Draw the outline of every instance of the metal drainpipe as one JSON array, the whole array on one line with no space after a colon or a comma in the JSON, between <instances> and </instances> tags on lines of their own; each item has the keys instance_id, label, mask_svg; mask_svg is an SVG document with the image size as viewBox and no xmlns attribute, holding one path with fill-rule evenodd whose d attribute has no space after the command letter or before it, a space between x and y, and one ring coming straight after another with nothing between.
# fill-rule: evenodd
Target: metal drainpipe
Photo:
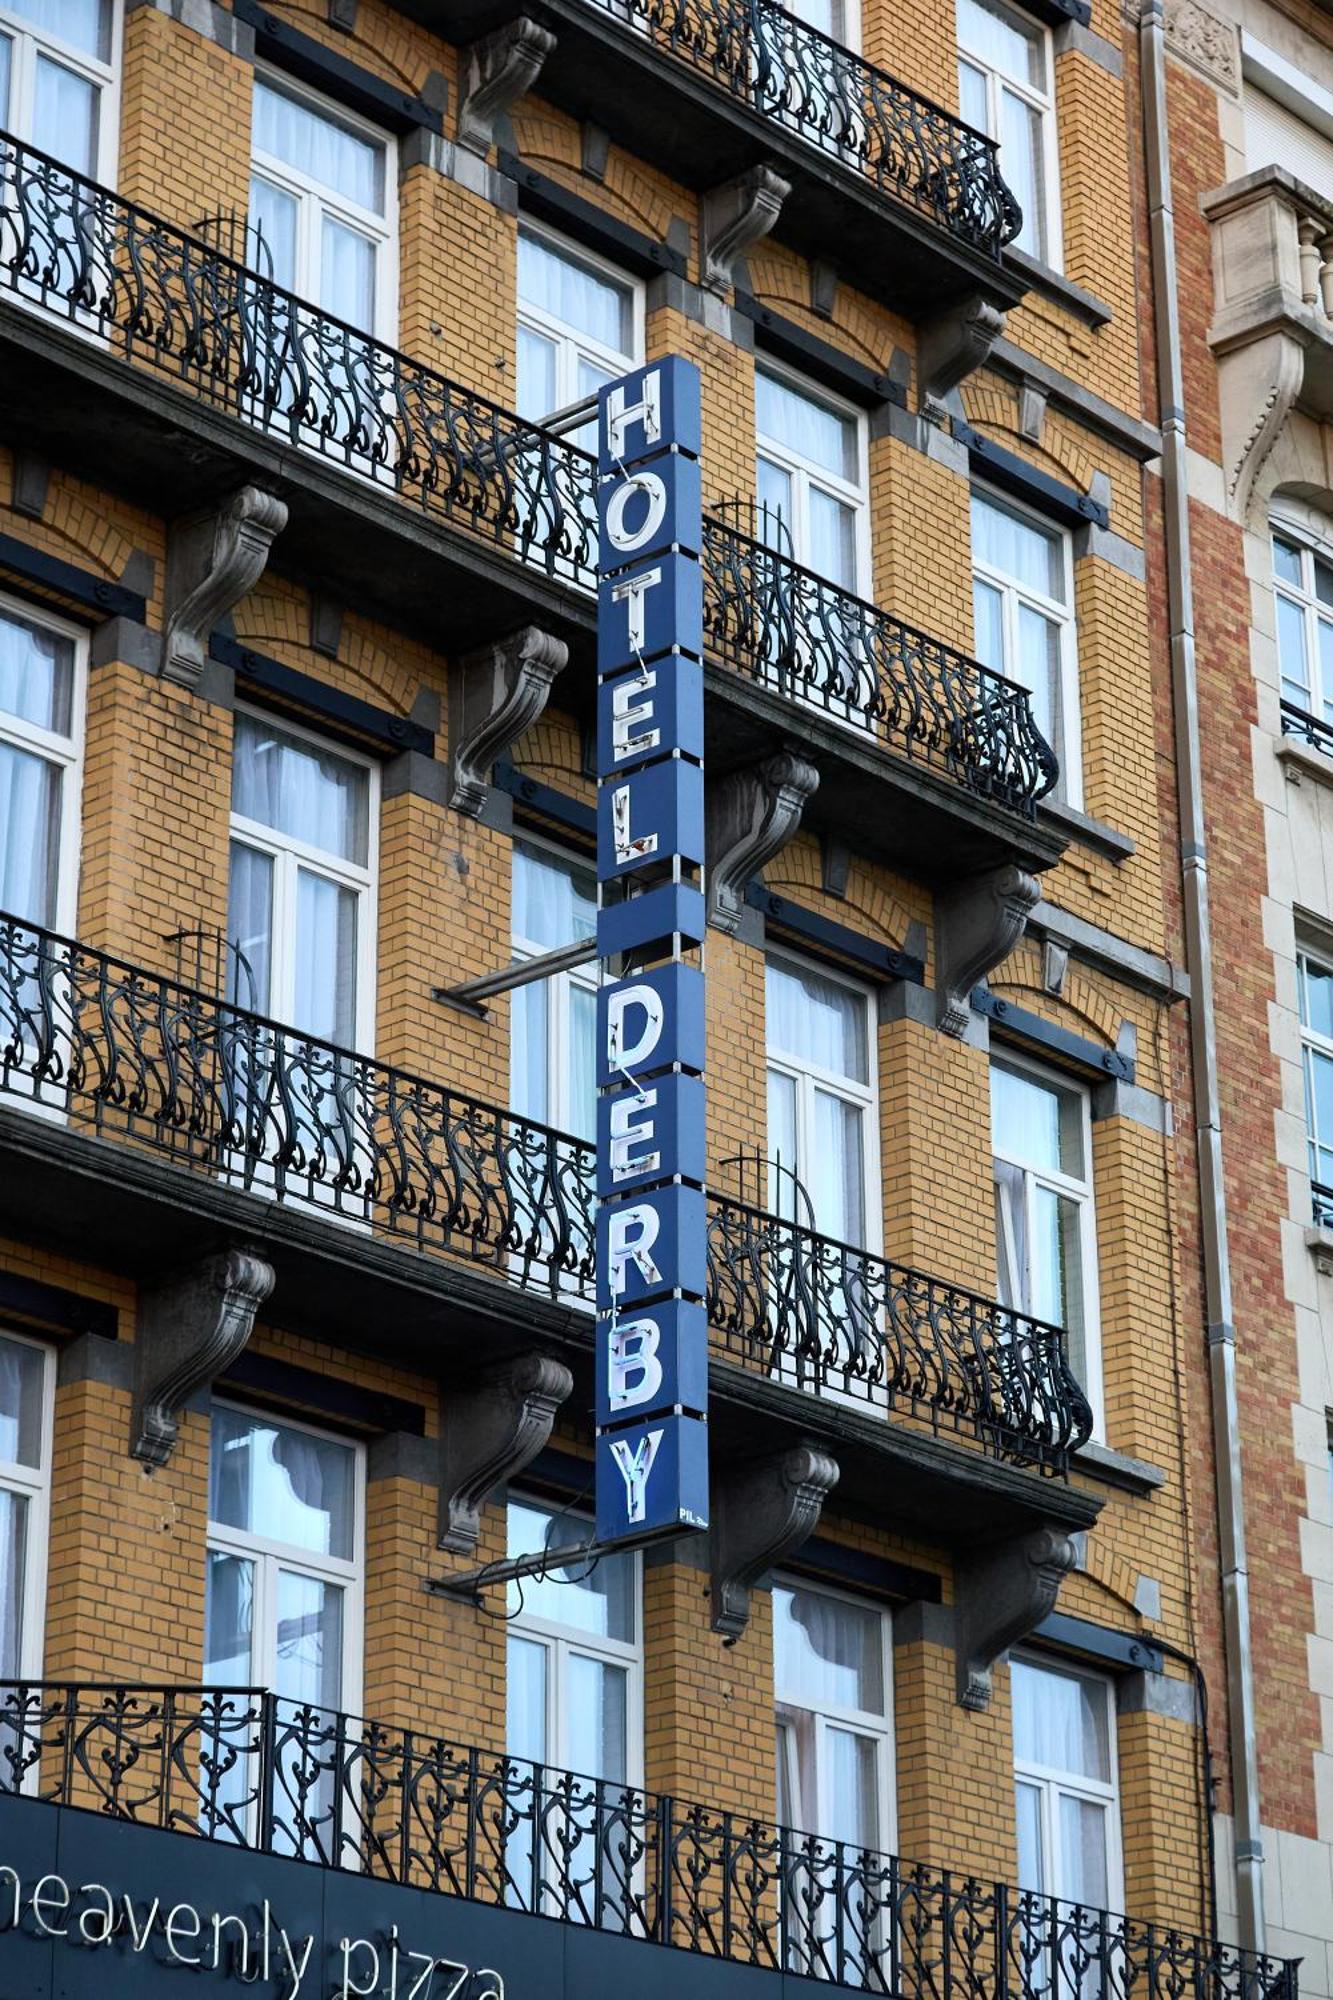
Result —
<instances>
[{"instance_id":1,"label":"metal drainpipe","mask_svg":"<svg viewBox=\"0 0 1333 2000\"><path fill-rule=\"evenodd\" d=\"M1259 1952L1265 1948L1262 1882L1263 1856L1254 1707L1248 1570L1245 1543L1241 1442L1218 1079L1205 821L1203 808L1186 456L1186 435L1166 98L1164 0L1144 0L1140 30L1141 75L1160 415L1170 650L1182 862L1186 961L1191 984L1190 1029L1219 1524L1219 1544L1232 1780L1237 1897L1242 1945Z\"/></svg>"}]
</instances>

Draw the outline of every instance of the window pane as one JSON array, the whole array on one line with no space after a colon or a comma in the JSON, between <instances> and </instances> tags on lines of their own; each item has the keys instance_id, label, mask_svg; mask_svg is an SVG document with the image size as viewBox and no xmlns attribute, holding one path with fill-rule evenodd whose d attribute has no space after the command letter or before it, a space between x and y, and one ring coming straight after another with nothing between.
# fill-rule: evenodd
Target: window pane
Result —
<instances>
[{"instance_id":1,"label":"window pane","mask_svg":"<svg viewBox=\"0 0 1333 2000\"><path fill-rule=\"evenodd\" d=\"M780 1701L805 1707L836 1707L883 1715L885 1705L882 1660L882 1613L823 1593L775 1585L773 1599L776 1695Z\"/></svg>"},{"instance_id":2,"label":"window pane","mask_svg":"<svg viewBox=\"0 0 1333 2000\"><path fill-rule=\"evenodd\" d=\"M568 1657L568 1684L566 1692L567 1741L565 1754L569 1767L578 1773L623 1783L627 1777L627 1670L571 1651Z\"/></svg>"},{"instance_id":3,"label":"window pane","mask_svg":"<svg viewBox=\"0 0 1333 2000\"><path fill-rule=\"evenodd\" d=\"M864 1084L869 1081L865 997L812 970L769 961L766 970L766 1031L769 1048Z\"/></svg>"},{"instance_id":4,"label":"window pane","mask_svg":"<svg viewBox=\"0 0 1333 2000\"><path fill-rule=\"evenodd\" d=\"M320 302L324 310L358 328L369 329L373 326L375 307L375 249L369 239L325 214L323 218Z\"/></svg>"},{"instance_id":5,"label":"window pane","mask_svg":"<svg viewBox=\"0 0 1333 2000\"><path fill-rule=\"evenodd\" d=\"M814 397L760 370L756 375L756 419L758 432L781 446L784 450L852 482L859 478L856 445L856 427L853 420Z\"/></svg>"},{"instance_id":6,"label":"window pane","mask_svg":"<svg viewBox=\"0 0 1333 2000\"><path fill-rule=\"evenodd\" d=\"M1041 1793L1038 1787L1020 1781L1016 1788L1018 1855L1018 1886L1024 1890L1041 1892L1046 1889L1041 1820Z\"/></svg>"},{"instance_id":7,"label":"window pane","mask_svg":"<svg viewBox=\"0 0 1333 2000\"><path fill-rule=\"evenodd\" d=\"M1062 537L1057 532L1046 530L1030 519L1009 510L982 493L972 493L972 532L974 557L1021 586L1064 604L1066 596Z\"/></svg>"},{"instance_id":8,"label":"window pane","mask_svg":"<svg viewBox=\"0 0 1333 2000\"><path fill-rule=\"evenodd\" d=\"M1313 560L1315 594L1320 603L1333 606L1333 566L1317 555Z\"/></svg>"},{"instance_id":9,"label":"window pane","mask_svg":"<svg viewBox=\"0 0 1333 2000\"><path fill-rule=\"evenodd\" d=\"M1300 588L1302 580L1301 574L1302 562L1300 546L1275 535L1273 539L1273 560L1275 576Z\"/></svg>"},{"instance_id":10,"label":"window pane","mask_svg":"<svg viewBox=\"0 0 1333 2000\"><path fill-rule=\"evenodd\" d=\"M1081 1236L1081 1204L1036 1183L1032 1197L1031 1300L1030 1310L1035 1317L1065 1328L1070 1336L1071 1361L1078 1376L1083 1374L1081 1349L1083 1328Z\"/></svg>"},{"instance_id":11,"label":"window pane","mask_svg":"<svg viewBox=\"0 0 1333 2000\"><path fill-rule=\"evenodd\" d=\"M779 1816L782 1823L797 1830L812 1833L820 1833L817 1758L817 1723L813 1712L799 1707L781 1709L779 1716L779 1753L784 1761L780 1773Z\"/></svg>"},{"instance_id":12,"label":"window pane","mask_svg":"<svg viewBox=\"0 0 1333 2000\"><path fill-rule=\"evenodd\" d=\"M210 1517L217 1523L256 1534L264 1539L343 1559L353 1557L354 1449L271 1420L218 1406L212 1411L211 1438Z\"/></svg>"},{"instance_id":13,"label":"window pane","mask_svg":"<svg viewBox=\"0 0 1333 2000\"><path fill-rule=\"evenodd\" d=\"M1306 620L1303 608L1279 593L1276 598L1278 650L1283 697L1300 706L1308 706L1310 680L1306 636Z\"/></svg>"},{"instance_id":14,"label":"window pane","mask_svg":"<svg viewBox=\"0 0 1333 2000\"><path fill-rule=\"evenodd\" d=\"M1028 27L1005 9L983 0L958 0L958 36L960 45L986 65L1036 89L1045 88L1044 39L1038 30Z\"/></svg>"},{"instance_id":15,"label":"window pane","mask_svg":"<svg viewBox=\"0 0 1333 2000\"><path fill-rule=\"evenodd\" d=\"M259 1012L271 1012L273 862L270 856L234 841L231 846L229 909L228 999L236 1006Z\"/></svg>"},{"instance_id":16,"label":"window pane","mask_svg":"<svg viewBox=\"0 0 1333 2000\"><path fill-rule=\"evenodd\" d=\"M814 1158L807 1163L804 1179L814 1204L816 1227L826 1235L858 1247L865 1244L865 1216L862 1108L822 1090L814 1091Z\"/></svg>"},{"instance_id":17,"label":"window pane","mask_svg":"<svg viewBox=\"0 0 1333 2000\"><path fill-rule=\"evenodd\" d=\"M798 1201L794 1176L799 1176L797 1125L797 1087L795 1078L770 1067L767 1077L767 1136L769 1167L768 1206L789 1221L808 1227L813 1218Z\"/></svg>"},{"instance_id":18,"label":"window pane","mask_svg":"<svg viewBox=\"0 0 1333 2000\"><path fill-rule=\"evenodd\" d=\"M1108 1708L1105 1683L1097 1679L1016 1659L1012 1664L1013 1723L1015 1755L1021 1765L1034 1765L1107 1783L1111 1780Z\"/></svg>"},{"instance_id":19,"label":"window pane","mask_svg":"<svg viewBox=\"0 0 1333 2000\"><path fill-rule=\"evenodd\" d=\"M596 1136L596 989L570 981L568 992L569 1014L568 1100L563 1113L563 1127L578 1137L592 1141Z\"/></svg>"},{"instance_id":20,"label":"window pane","mask_svg":"<svg viewBox=\"0 0 1333 2000\"><path fill-rule=\"evenodd\" d=\"M368 853L368 772L363 768L314 743L291 736L266 719L242 713L236 717L232 807L237 814L360 866L366 865Z\"/></svg>"},{"instance_id":21,"label":"window pane","mask_svg":"<svg viewBox=\"0 0 1333 2000\"><path fill-rule=\"evenodd\" d=\"M293 1025L308 1034L351 1047L356 1039L357 893L303 867L297 870L297 902Z\"/></svg>"},{"instance_id":22,"label":"window pane","mask_svg":"<svg viewBox=\"0 0 1333 2000\"><path fill-rule=\"evenodd\" d=\"M511 1108L519 1116L545 1124L554 1122L548 1068L548 997L550 981L536 981L513 990L510 997L511 1067Z\"/></svg>"},{"instance_id":23,"label":"window pane","mask_svg":"<svg viewBox=\"0 0 1333 2000\"><path fill-rule=\"evenodd\" d=\"M1025 1175L1020 1167L996 1157L993 1162L995 1193L997 1249L997 1293L1000 1303L1011 1311L1031 1312L1027 1275L1029 1263Z\"/></svg>"},{"instance_id":24,"label":"window pane","mask_svg":"<svg viewBox=\"0 0 1333 2000\"><path fill-rule=\"evenodd\" d=\"M1311 1139L1323 1148L1328 1148L1333 1142L1333 1060L1315 1049L1306 1048L1307 1123ZM1322 1170L1318 1176L1322 1183L1326 1178Z\"/></svg>"},{"instance_id":25,"label":"window pane","mask_svg":"<svg viewBox=\"0 0 1333 2000\"><path fill-rule=\"evenodd\" d=\"M1060 1853L1060 1876L1058 1892L1061 1896L1095 1908L1105 1908L1109 1901L1107 1838L1107 1809L1100 1804L1061 1794L1058 1801L1058 1818Z\"/></svg>"},{"instance_id":26,"label":"window pane","mask_svg":"<svg viewBox=\"0 0 1333 2000\"><path fill-rule=\"evenodd\" d=\"M207 1556L204 1670L207 1685L249 1685L253 1679L252 1666L254 1566L250 1560L210 1549Z\"/></svg>"},{"instance_id":27,"label":"window pane","mask_svg":"<svg viewBox=\"0 0 1333 2000\"><path fill-rule=\"evenodd\" d=\"M25 1496L0 1489L0 1679L15 1679L22 1670L22 1651L25 1610L25 1578L30 1500Z\"/></svg>"},{"instance_id":28,"label":"window pane","mask_svg":"<svg viewBox=\"0 0 1333 2000\"><path fill-rule=\"evenodd\" d=\"M992 1141L995 1154L1043 1170L1080 1178L1084 1172L1081 1100L1076 1092L1061 1089L1030 1073L1013 1069L996 1059L991 1066Z\"/></svg>"},{"instance_id":29,"label":"window pane","mask_svg":"<svg viewBox=\"0 0 1333 2000\"><path fill-rule=\"evenodd\" d=\"M0 712L55 734L66 735L70 733L74 650L72 642L6 610L0 612ZM8 45L0 40L0 55Z\"/></svg>"},{"instance_id":30,"label":"window pane","mask_svg":"<svg viewBox=\"0 0 1333 2000\"><path fill-rule=\"evenodd\" d=\"M981 663L1002 674L1008 674L1004 655L1003 628L1003 593L995 586L977 577L974 581L974 624L976 656Z\"/></svg>"},{"instance_id":31,"label":"window pane","mask_svg":"<svg viewBox=\"0 0 1333 2000\"><path fill-rule=\"evenodd\" d=\"M1312 959L1302 956L1299 962L1301 974L1300 985L1301 1015L1303 1024L1322 1036L1333 1038L1333 971Z\"/></svg>"},{"instance_id":32,"label":"window pane","mask_svg":"<svg viewBox=\"0 0 1333 2000\"><path fill-rule=\"evenodd\" d=\"M267 256L256 248L256 261L262 273L287 290L296 288L296 247L298 204L293 196L260 176L253 176L250 190L250 227L266 248Z\"/></svg>"},{"instance_id":33,"label":"window pane","mask_svg":"<svg viewBox=\"0 0 1333 2000\"><path fill-rule=\"evenodd\" d=\"M548 1757L546 1722L548 1648L511 1632L507 1647L506 1696L507 1705L506 1748L510 1756L543 1763Z\"/></svg>"},{"instance_id":34,"label":"window pane","mask_svg":"<svg viewBox=\"0 0 1333 2000\"><path fill-rule=\"evenodd\" d=\"M1062 747L1060 688L1060 628L1053 620L1025 602L1018 605L1017 627L1018 643L1016 657L1006 663L1007 676L1030 690L1033 714L1038 727L1060 754Z\"/></svg>"},{"instance_id":35,"label":"window pane","mask_svg":"<svg viewBox=\"0 0 1333 2000\"><path fill-rule=\"evenodd\" d=\"M1045 174L1042 153L1042 121L1040 112L1011 90L1000 88L1000 167L1022 210L1023 223L1017 239L1019 246L1038 257L1046 255L1047 235Z\"/></svg>"},{"instance_id":36,"label":"window pane","mask_svg":"<svg viewBox=\"0 0 1333 2000\"><path fill-rule=\"evenodd\" d=\"M509 1608L539 1618L604 1637L633 1643L637 1627L634 1597L635 1567L632 1553L603 1557L588 1574L585 1562L575 1559L566 1569L554 1564L548 1579L524 1579L521 1588L509 1585ZM565 1515L534 1502L511 1501L508 1512L508 1554L511 1558L581 1543L591 1538L591 1525L584 1519Z\"/></svg>"},{"instance_id":37,"label":"window pane","mask_svg":"<svg viewBox=\"0 0 1333 2000\"><path fill-rule=\"evenodd\" d=\"M521 231L518 255L518 294L520 301L539 307L571 329L628 358L633 338L632 293L628 285L619 284L589 265L539 239Z\"/></svg>"},{"instance_id":38,"label":"window pane","mask_svg":"<svg viewBox=\"0 0 1333 2000\"><path fill-rule=\"evenodd\" d=\"M880 1843L877 1789L877 1745L874 1739L835 1727L828 1727L824 1739L827 1762L826 1785L828 1804L826 1827L818 1829L828 1837L873 1850Z\"/></svg>"},{"instance_id":39,"label":"window pane","mask_svg":"<svg viewBox=\"0 0 1333 2000\"><path fill-rule=\"evenodd\" d=\"M0 740L0 906L25 921L48 926L55 920L57 859L59 849L61 782L59 769L46 760Z\"/></svg>"},{"instance_id":40,"label":"window pane","mask_svg":"<svg viewBox=\"0 0 1333 2000\"><path fill-rule=\"evenodd\" d=\"M518 331L517 376L517 410L520 415L531 420L538 420L554 411L557 404L556 364L557 348L555 341L520 324Z\"/></svg>"},{"instance_id":41,"label":"window pane","mask_svg":"<svg viewBox=\"0 0 1333 2000\"><path fill-rule=\"evenodd\" d=\"M110 57L110 8L106 0L5 0L7 10L30 23L41 33L66 43L104 61Z\"/></svg>"},{"instance_id":42,"label":"window pane","mask_svg":"<svg viewBox=\"0 0 1333 2000\"><path fill-rule=\"evenodd\" d=\"M253 141L255 149L285 163L313 181L372 212L383 212L385 147L347 128L328 114L283 93L259 79L253 92Z\"/></svg>"},{"instance_id":43,"label":"window pane","mask_svg":"<svg viewBox=\"0 0 1333 2000\"><path fill-rule=\"evenodd\" d=\"M792 530L793 518L792 479L790 474L761 455L757 461L757 497L760 512L757 527L757 538L784 556L793 559L794 551Z\"/></svg>"},{"instance_id":44,"label":"window pane","mask_svg":"<svg viewBox=\"0 0 1333 2000\"><path fill-rule=\"evenodd\" d=\"M551 949L594 937L596 920L595 877L592 868L516 841L513 849L512 904L512 933L515 941L534 950Z\"/></svg>"},{"instance_id":45,"label":"window pane","mask_svg":"<svg viewBox=\"0 0 1333 2000\"><path fill-rule=\"evenodd\" d=\"M810 541L807 566L839 588L854 592L858 583L856 555L856 515L853 507L811 484L809 491Z\"/></svg>"},{"instance_id":46,"label":"window pane","mask_svg":"<svg viewBox=\"0 0 1333 2000\"><path fill-rule=\"evenodd\" d=\"M985 73L966 61L959 62L960 113L964 122L984 132L987 127L987 98Z\"/></svg>"},{"instance_id":47,"label":"window pane","mask_svg":"<svg viewBox=\"0 0 1333 2000\"><path fill-rule=\"evenodd\" d=\"M344 1590L312 1576L284 1569L278 1575L275 1693L293 1701L335 1708L342 1704L341 1667L343 1644Z\"/></svg>"},{"instance_id":48,"label":"window pane","mask_svg":"<svg viewBox=\"0 0 1333 2000\"><path fill-rule=\"evenodd\" d=\"M75 171L89 176L95 173L99 90L90 80L43 56L37 59L34 83L33 142L39 149L49 152Z\"/></svg>"},{"instance_id":49,"label":"window pane","mask_svg":"<svg viewBox=\"0 0 1333 2000\"><path fill-rule=\"evenodd\" d=\"M42 1391L45 1359L40 1349L0 1337L0 1461L36 1469L41 1465L42 1443Z\"/></svg>"}]
</instances>

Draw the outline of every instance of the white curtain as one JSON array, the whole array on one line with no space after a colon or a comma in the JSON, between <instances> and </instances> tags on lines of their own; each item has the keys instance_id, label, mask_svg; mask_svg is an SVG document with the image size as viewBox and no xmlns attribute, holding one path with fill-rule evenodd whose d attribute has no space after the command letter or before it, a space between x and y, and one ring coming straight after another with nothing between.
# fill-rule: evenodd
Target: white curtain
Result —
<instances>
[{"instance_id":1,"label":"white curtain","mask_svg":"<svg viewBox=\"0 0 1333 2000\"><path fill-rule=\"evenodd\" d=\"M302 867L297 873L296 959L293 1025L305 1033L346 1046L354 1045L356 1034L357 897L354 891Z\"/></svg>"},{"instance_id":2,"label":"white curtain","mask_svg":"<svg viewBox=\"0 0 1333 2000\"><path fill-rule=\"evenodd\" d=\"M974 556L1019 585L1060 602L1064 601L1063 547L1060 535L1043 530L1031 521L975 492L972 497L972 543Z\"/></svg>"},{"instance_id":3,"label":"white curtain","mask_svg":"<svg viewBox=\"0 0 1333 2000\"><path fill-rule=\"evenodd\" d=\"M804 1706L854 1708L873 1714L883 1713L884 1699L881 1656L881 1613L819 1592L779 1588L774 1589L775 1671L778 1699Z\"/></svg>"},{"instance_id":4,"label":"white curtain","mask_svg":"<svg viewBox=\"0 0 1333 2000\"><path fill-rule=\"evenodd\" d=\"M109 55L110 9L105 0L6 0L11 12L32 24L38 31L70 44L86 53L105 59Z\"/></svg>"},{"instance_id":5,"label":"white curtain","mask_svg":"<svg viewBox=\"0 0 1333 2000\"><path fill-rule=\"evenodd\" d=\"M290 166L307 177L370 212L382 213L384 201L384 148L293 97L288 96L265 83L257 81L253 97L253 142L255 149Z\"/></svg>"},{"instance_id":6,"label":"white curtain","mask_svg":"<svg viewBox=\"0 0 1333 2000\"><path fill-rule=\"evenodd\" d=\"M632 332L630 291L523 231L519 238L518 265L518 294L520 302L537 306L577 334L596 340L598 344L624 356L628 363Z\"/></svg>"},{"instance_id":7,"label":"white curtain","mask_svg":"<svg viewBox=\"0 0 1333 2000\"><path fill-rule=\"evenodd\" d=\"M761 371L756 374L756 423L759 436L770 438L790 452L845 479L854 480L858 472L854 421L778 378Z\"/></svg>"},{"instance_id":8,"label":"white curtain","mask_svg":"<svg viewBox=\"0 0 1333 2000\"><path fill-rule=\"evenodd\" d=\"M229 940L233 948L228 961L228 999L241 1008L262 1013L271 1012L273 864L271 857L236 841L232 842L229 893Z\"/></svg>"},{"instance_id":9,"label":"white curtain","mask_svg":"<svg viewBox=\"0 0 1333 2000\"><path fill-rule=\"evenodd\" d=\"M60 796L60 772L49 761L0 741L0 907L26 921L49 926L54 920Z\"/></svg>"},{"instance_id":10,"label":"white curtain","mask_svg":"<svg viewBox=\"0 0 1333 2000\"><path fill-rule=\"evenodd\" d=\"M812 971L770 962L766 972L766 1034L769 1047L795 1059L863 1083L868 1081L864 999L847 988Z\"/></svg>"},{"instance_id":11,"label":"white curtain","mask_svg":"<svg viewBox=\"0 0 1333 2000\"><path fill-rule=\"evenodd\" d=\"M268 252L266 260L252 247L259 271L285 290L295 291L297 283L297 240L298 206L296 198L259 174L252 177L250 192L250 227L262 240Z\"/></svg>"},{"instance_id":12,"label":"white curtain","mask_svg":"<svg viewBox=\"0 0 1333 2000\"><path fill-rule=\"evenodd\" d=\"M275 1693L290 1700L330 1708L340 1707L344 1590L318 1578L284 1568L278 1573Z\"/></svg>"},{"instance_id":13,"label":"white curtain","mask_svg":"<svg viewBox=\"0 0 1333 2000\"><path fill-rule=\"evenodd\" d=\"M364 866L367 857L368 783L365 769L319 746L291 736L265 719L241 714L236 723L233 770L233 812L343 859Z\"/></svg>"},{"instance_id":14,"label":"white curtain","mask_svg":"<svg viewBox=\"0 0 1333 2000\"><path fill-rule=\"evenodd\" d=\"M1037 1765L1047 1769L1108 1782L1111 1776L1107 1702L1104 1684L1081 1675L1051 1670L1022 1659L1012 1662L1013 1735L1015 1756L1020 1765Z\"/></svg>"},{"instance_id":15,"label":"white curtain","mask_svg":"<svg viewBox=\"0 0 1333 2000\"><path fill-rule=\"evenodd\" d=\"M95 83L42 55L37 61L34 88L33 140L37 147L52 154L74 171L91 177L96 169L97 127L100 93Z\"/></svg>"}]
</instances>

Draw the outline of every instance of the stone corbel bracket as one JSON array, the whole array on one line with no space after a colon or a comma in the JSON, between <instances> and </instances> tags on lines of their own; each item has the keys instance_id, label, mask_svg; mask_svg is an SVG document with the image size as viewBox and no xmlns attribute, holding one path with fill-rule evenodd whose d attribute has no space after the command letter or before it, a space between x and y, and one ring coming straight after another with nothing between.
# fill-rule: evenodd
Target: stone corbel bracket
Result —
<instances>
[{"instance_id":1,"label":"stone corbel bracket","mask_svg":"<svg viewBox=\"0 0 1333 2000\"><path fill-rule=\"evenodd\" d=\"M1037 880L1012 863L999 868L967 879L938 894L935 904L937 1023L941 1031L959 1039L965 1034L970 1017L971 990L1016 947L1023 935L1029 915L1041 897Z\"/></svg>"},{"instance_id":2,"label":"stone corbel bracket","mask_svg":"<svg viewBox=\"0 0 1333 2000\"><path fill-rule=\"evenodd\" d=\"M457 143L484 157L496 139L496 123L535 83L544 63L556 46L556 35L526 16L521 16L471 45L463 57L463 86L458 114Z\"/></svg>"},{"instance_id":3,"label":"stone corbel bracket","mask_svg":"<svg viewBox=\"0 0 1333 2000\"><path fill-rule=\"evenodd\" d=\"M166 623L162 670L163 678L196 690L203 676L210 634L219 620L255 585L265 568L273 541L286 525L289 511L282 499L248 484L219 507L173 522L169 535L166 570Z\"/></svg>"},{"instance_id":4,"label":"stone corbel bracket","mask_svg":"<svg viewBox=\"0 0 1333 2000\"><path fill-rule=\"evenodd\" d=\"M701 204L701 242L704 286L723 296L734 286L736 262L775 227L791 186L770 167L758 166L705 194Z\"/></svg>"},{"instance_id":5,"label":"stone corbel bracket","mask_svg":"<svg viewBox=\"0 0 1333 2000\"><path fill-rule=\"evenodd\" d=\"M723 1475L713 1492L710 1543L712 1590L712 1628L733 1645L748 1625L751 1589L767 1571L802 1545L816 1529L824 1502L838 1481L840 1468L833 1457L808 1442Z\"/></svg>"},{"instance_id":6,"label":"stone corbel bracket","mask_svg":"<svg viewBox=\"0 0 1333 2000\"><path fill-rule=\"evenodd\" d=\"M452 747L451 806L475 818L482 812L494 763L544 712L553 681L569 660L567 644L534 626L527 626L498 642L463 657L451 679L450 743Z\"/></svg>"},{"instance_id":7,"label":"stone corbel bracket","mask_svg":"<svg viewBox=\"0 0 1333 2000\"><path fill-rule=\"evenodd\" d=\"M208 1258L185 1271L141 1287L134 1353L134 1391L131 1415L130 1454L154 1468L167 1465L177 1440L181 1413L192 1395L213 1381L240 1355L249 1341L257 1311L273 1289L274 1269L254 1248L237 1247Z\"/></svg>"},{"instance_id":8,"label":"stone corbel bracket","mask_svg":"<svg viewBox=\"0 0 1333 2000\"><path fill-rule=\"evenodd\" d=\"M1075 1565L1077 1551L1072 1537L1046 1525L1019 1537L983 1548L958 1560L955 1572L956 1699L962 1707L976 1711L986 1709L992 1696L992 1666L1004 1652L1024 1638L1053 1611L1061 1582Z\"/></svg>"},{"instance_id":9,"label":"stone corbel bracket","mask_svg":"<svg viewBox=\"0 0 1333 2000\"><path fill-rule=\"evenodd\" d=\"M771 754L753 765L732 772L708 787L706 838L708 923L727 934L735 935L744 916L746 884L796 835L805 806L819 786L819 772L793 749Z\"/></svg>"},{"instance_id":10,"label":"stone corbel bracket","mask_svg":"<svg viewBox=\"0 0 1333 2000\"><path fill-rule=\"evenodd\" d=\"M919 334L917 363L919 404L923 413L936 421L943 416L946 398L970 375L985 364L1004 329L1005 316L999 308L979 294L972 294L923 325Z\"/></svg>"},{"instance_id":11,"label":"stone corbel bracket","mask_svg":"<svg viewBox=\"0 0 1333 2000\"><path fill-rule=\"evenodd\" d=\"M438 1547L461 1555L475 1552L480 1534L482 1509L498 1487L521 1472L549 1440L556 1412L572 1391L572 1372L556 1358L531 1352L505 1362L458 1389L451 1388L441 1397L440 1480Z\"/></svg>"}]
</instances>

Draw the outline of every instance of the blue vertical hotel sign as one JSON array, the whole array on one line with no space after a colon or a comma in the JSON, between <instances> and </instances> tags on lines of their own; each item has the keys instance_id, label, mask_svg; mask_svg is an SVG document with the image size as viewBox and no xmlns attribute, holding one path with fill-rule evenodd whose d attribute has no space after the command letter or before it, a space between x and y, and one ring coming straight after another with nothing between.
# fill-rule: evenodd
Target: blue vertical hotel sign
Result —
<instances>
[{"instance_id":1,"label":"blue vertical hotel sign","mask_svg":"<svg viewBox=\"0 0 1333 2000\"><path fill-rule=\"evenodd\" d=\"M704 857L700 411L700 372L677 356L627 374L599 391L598 781L598 951L604 971L598 999L596 1484L598 1540L644 1539L708 1526L703 973L685 957L704 937Z\"/></svg>"}]
</instances>

